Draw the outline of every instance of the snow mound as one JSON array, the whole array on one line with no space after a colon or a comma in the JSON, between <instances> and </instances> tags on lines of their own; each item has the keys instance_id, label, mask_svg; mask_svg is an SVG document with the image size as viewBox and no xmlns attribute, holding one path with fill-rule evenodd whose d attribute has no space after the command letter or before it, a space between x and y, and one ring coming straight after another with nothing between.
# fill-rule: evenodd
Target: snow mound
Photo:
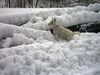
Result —
<instances>
[{"instance_id":1,"label":"snow mound","mask_svg":"<svg viewBox=\"0 0 100 75\"><path fill-rule=\"evenodd\" d=\"M96 4L90 4L87 9L91 11L100 11L100 4L98 3L94 3Z\"/></svg>"},{"instance_id":2,"label":"snow mound","mask_svg":"<svg viewBox=\"0 0 100 75\"><path fill-rule=\"evenodd\" d=\"M30 19L30 21L35 23L36 22L37 23L39 21L43 21L47 19L49 18L47 17L56 16L60 16L67 15L75 13L79 15L77 16L80 17L80 14L77 13L81 12L82 14L82 11L87 11L89 14L86 15L88 16L90 13L92 16L91 12L100 11L100 4L96 3L94 4L90 4L90 5L86 7L84 6L80 6L65 8L49 8L39 9L41 8L35 9L22 9L24 8L20 9L19 8L15 9L13 8L9 9L5 8L5 9L0 8L0 22L8 24L21 25L27 23ZM90 21L88 22L91 22L91 18ZM43 23L40 24L43 25ZM33 17L36 16L35 18ZM77 17L72 17L75 18ZM87 21L86 22L87 24ZM67 28L67 25L66 26Z\"/></svg>"},{"instance_id":3,"label":"snow mound","mask_svg":"<svg viewBox=\"0 0 100 75\"><path fill-rule=\"evenodd\" d=\"M93 23L97 22L100 23L99 19L100 17L100 13L98 12L93 12L96 11L100 11L100 4L96 4L98 3L94 4L90 4L88 7L82 6L78 6L71 8L61 8L51 9L53 10L48 9L47 11L42 11L38 13L32 14L34 15L30 18L29 22L23 25L22 26L22 27L38 29L41 30L39 29L43 30L47 30L49 29L48 24L49 23L51 19L49 18L54 17L58 18L57 19L57 22L58 24L63 26L66 27L80 24L89 23Z\"/></svg>"},{"instance_id":4,"label":"snow mound","mask_svg":"<svg viewBox=\"0 0 100 75\"><path fill-rule=\"evenodd\" d=\"M13 33L23 33L26 37L30 38L35 39L35 40L43 35L46 36L43 38L49 40L52 36L52 35L49 31L45 31L39 30L28 28L20 27L13 25L8 24L0 23L0 39L2 39L8 37L12 37L13 35ZM50 34L49 37L45 37L48 36L49 33Z\"/></svg>"},{"instance_id":5,"label":"snow mound","mask_svg":"<svg viewBox=\"0 0 100 75\"><path fill-rule=\"evenodd\" d=\"M28 45L23 45L15 47L9 48L0 49L0 74L3 75L37 75L37 74L42 75L57 75L55 74L64 75L64 74L71 75L91 75L100 74L100 69L98 65L100 65L100 56L99 52L100 48L100 33L97 34L93 33L81 33L79 38L77 39L75 39L69 42L64 41L62 42L56 42L45 40L41 40L41 42L36 42L32 44Z\"/></svg>"},{"instance_id":6,"label":"snow mound","mask_svg":"<svg viewBox=\"0 0 100 75\"><path fill-rule=\"evenodd\" d=\"M12 35L14 36L11 38L5 38L7 39L3 40L2 47L4 48L8 48L9 47L21 45L25 44L28 45L26 44L31 44L35 41L31 38L29 38L25 36L25 35L21 33L17 34L16 33Z\"/></svg>"},{"instance_id":7,"label":"snow mound","mask_svg":"<svg viewBox=\"0 0 100 75\"><path fill-rule=\"evenodd\" d=\"M33 18L26 24L22 25L22 27L24 27L28 28L26 27L31 28L44 30L48 30L49 29L48 24L50 21L52 17L55 17L57 19L57 23L60 25L64 26L65 27L76 25L80 24L89 23L100 22L98 18L100 18L100 13L98 13L90 11L79 11L81 12L76 12L78 13L74 12L72 14L68 14L68 13L58 16L56 15L58 14L54 14L54 16L53 13L51 17L49 14L46 18L45 16L46 20L45 18L43 22L43 17L44 17L41 13L42 18L39 16L36 17L36 15L33 20ZM50 14L53 12L48 12ZM45 11L44 14L46 13ZM37 18L39 19L36 19Z\"/></svg>"},{"instance_id":8,"label":"snow mound","mask_svg":"<svg viewBox=\"0 0 100 75\"><path fill-rule=\"evenodd\" d=\"M5 48L11 46L15 46L25 44L31 44L35 41L33 40L43 40L43 39L51 41L51 40L54 41L54 38L50 31L34 30L36 29L26 28L20 27L13 25L8 24L0 23L0 40L1 40L0 44L0 48L4 47Z\"/></svg>"},{"instance_id":9,"label":"snow mound","mask_svg":"<svg viewBox=\"0 0 100 75\"><path fill-rule=\"evenodd\" d=\"M18 14L16 15L15 13L14 15L10 15L0 16L0 22L8 24L21 25L27 23L29 21L30 17L31 14Z\"/></svg>"}]
</instances>

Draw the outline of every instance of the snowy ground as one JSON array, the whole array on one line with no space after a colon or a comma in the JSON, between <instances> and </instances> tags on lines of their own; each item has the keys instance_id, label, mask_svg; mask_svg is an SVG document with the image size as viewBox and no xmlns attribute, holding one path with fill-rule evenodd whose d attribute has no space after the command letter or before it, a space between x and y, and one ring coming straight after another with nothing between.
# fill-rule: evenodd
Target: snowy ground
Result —
<instances>
[{"instance_id":1,"label":"snowy ground","mask_svg":"<svg viewBox=\"0 0 100 75\"><path fill-rule=\"evenodd\" d=\"M68 42L63 40L57 41L55 41L53 36L50 31L46 31L49 29L48 24L48 22L50 22L52 16L57 18L57 22L61 25L66 27L83 23L87 23L100 22L100 12L93 12L96 11L100 11L100 4L93 4L95 5L90 5L87 7L85 7L79 6L71 8L47 9L40 10L34 11L31 9L22 10L18 9L14 12L12 9L4 10L5 9L0 10L0 14L1 12L3 15L1 15L0 16L0 49L0 75L100 75L100 66L99 68L100 62L100 33L80 33L80 36ZM26 20L27 18L27 23L22 25L23 26L19 26L18 27L19 23L24 23ZM14 13L18 10L21 11L18 13ZM5 11L5 13L3 14L3 11ZM11 13L8 14L7 11ZM28 16L25 15L27 14ZM10 18L7 17L9 16Z\"/></svg>"}]
</instances>

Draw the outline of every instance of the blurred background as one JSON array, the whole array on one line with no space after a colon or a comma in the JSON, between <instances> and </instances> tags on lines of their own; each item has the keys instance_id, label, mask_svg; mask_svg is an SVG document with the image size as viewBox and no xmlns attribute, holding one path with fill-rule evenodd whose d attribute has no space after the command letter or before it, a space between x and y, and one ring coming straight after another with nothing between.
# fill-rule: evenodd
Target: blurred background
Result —
<instances>
[{"instance_id":1,"label":"blurred background","mask_svg":"<svg viewBox=\"0 0 100 75\"><path fill-rule=\"evenodd\" d=\"M54 8L61 7L71 7L79 5L81 5L84 6L82 5L86 6L90 4L99 3L100 3L100 0L0 0L0 8L52 8L56 7Z\"/></svg>"}]
</instances>

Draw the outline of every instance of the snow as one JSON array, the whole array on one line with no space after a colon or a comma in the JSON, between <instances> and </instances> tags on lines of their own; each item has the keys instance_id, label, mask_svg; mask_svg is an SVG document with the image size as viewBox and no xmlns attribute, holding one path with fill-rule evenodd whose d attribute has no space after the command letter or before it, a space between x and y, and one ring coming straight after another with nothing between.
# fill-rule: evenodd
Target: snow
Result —
<instances>
[{"instance_id":1,"label":"snow","mask_svg":"<svg viewBox=\"0 0 100 75\"><path fill-rule=\"evenodd\" d=\"M43 9L39 8L35 9L36 8L25 8L27 9L20 8L22 9L18 8L14 9L15 8L9 8L11 9L5 8L0 8L0 22L6 23L9 24L21 25L27 23L28 21L35 22L33 21L31 20L33 19L34 21L34 17L36 19L35 21L41 26L43 24L47 24L45 23L40 22L42 23L39 22L45 20L46 20L51 16L59 17L63 17L63 15L65 19L65 15L67 17L66 15L72 15L77 14L78 17L80 17L82 13L83 14L88 16L93 15L99 16L98 15L96 12L93 11L100 11L100 4L96 3L95 4L91 4L88 6L87 7L83 6L78 6L71 8L73 7L65 8L41 8ZM74 18L76 18L76 16L71 16L73 17L71 18L70 17L71 23L75 23L73 21L75 20L71 19ZM87 21L85 19L85 23L89 22L93 22L92 21L91 19ZM64 26L66 26L66 27L70 25L66 25L64 23ZM78 23L76 20L76 24L79 24L81 23ZM34 25L32 26L31 24L30 27L34 27ZM46 28L41 28L44 29L48 29ZM95 22L95 17L94 19L92 18L94 20ZM81 20L80 18L81 22L83 19ZM40 28L38 27L37 27L38 29ZM83 18L86 19L88 18ZM75 25L75 24L71 24L74 25ZM70 22L69 20L68 22ZM26 28L26 25L25 26Z\"/></svg>"},{"instance_id":2,"label":"snow","mask_svg":"<svg viewBox=\"0 0 100 75\"><path fill-rule=\"evenodd\" d=\"M99 57L100 49L100 33L97 34L93 33L81 33L80 37L77 39L73 40L69 42L64 41L62 42L55 42L51 41L41 40L41 42L36 42L32 44L28 45L24 45L8 48L0 49L0 71L1 69L0 74L3 75L37 75L35 74L44 75L54 75L58 74L61 75L65 74L70 75L95 75L95 73L96 73L100 74L100 68L97 66L100 65L100 55Z\"/></svg>"},{"instance_id":3,"label":"snow","mask_svg":"<svg viewBox=\"0 0 100 75\"><path fill-rule=\"evenodd\" d=\"M55 8L51 10L48 9L36 12L34 15L34 13L29 16L29 22L20 26L13 25L14 21L10 19L12 23L10 24L0 23L0 75L58 75L100 75L100 66L99 68L100 62L100 33L87 33L89 32L84 33L80 33L80 36L75 36L75 38L68 42L69 41L62 40L56 41L50 31L47 31L49 28L48 24L50 21L52 17L52 16L57 18L57 23L58 23L63 26L70 26L82 23L100 22L100 12L93 12L99 10L98 8L100 7L98 6L100 5L96 4L92 7L98 7L91 10L88 10L87 8L91 9L92 5L85 7L79 6L71 8ZM14 13L15 16L24 14L22 10L22 13L18 14ZM8 15L9 17L13 15L6 14L2 16ZM18 21L17 21L18 24L20 22ZM16 19L15 18L15 23L16 21ZM23 15L22 19L24 17ZM25 21L23 20L21 20L21 21ZM17 19L18 20L19 20L21 19Z\"/></svg>"},{"instance_id":4,"label":"snow","mask_svg":"<svg viewBox=\"0 0 100 75\"><path fill-rule=\"evenodd\" d=\"M94 3L96 4L90 4L87 9L91 11L100 11L100 4L98 3Z\"/></svg>"},{"instance_id":5,"label":"snow","mask_svg":"<svg viewBox=\"0 0 100 75\"><path fill-rule=\"evenodd\" d=\"M13 8L0 8L0 22L8 24L12 24L19 25L23 24L29 21L31 15L34 13L34 14L41 11L46 11L46 9L41 9L37 8L39 9L27 8L23 9L25 8L15 8L17 9Z\"/></svg>"},{"instance_id":6,"label":"snow","mask_svg":"<svg viewBox=\"0 0 100 75\"><path fill-rule=\"evenodd\" d=\"M24 24L23 27L30 28L38 29L41 30L39 29L43 30L47 30L49 29L48 24L50 20L51 17L56 17L57 21L57 23L65 27L76 25L80 24L89 23L93 23L97 22L100 23L99 19L100 17L100 13L98 12L94 12L96 11L100 11L100 4L96 4L98 3L94 4L90 4L88 7L82 6L78 6L71 8L57 8L50 10L49 9L46 11L40 11L39 13L33 14L33 15L30 19L28 23Z\"/></svg>"},{"instance_id":7,"label":"snow","mask_svg":"<svg viewBox=\"0 0 100 75\"><path fill-rule=\"evenodd\" d=\"M7 40L8 40L8 44L9 42L8 37L9 38L13 39L11 40L13 41L9 41L13 43L8 45L9 47L10 45L13 46L11 45L15 46L13 45L17 46L15 45L28 44L34 42L34 40L39 40L43 39L48 40L54 40L53 37L53 35L49 32L51 31L45 31L33 29L20 27L14 25L8 24L0 23L0 41L1 39L0 47L1 47L7 43ZM8 38L6 39L4 40L2 39L6 38ZM4 42L5 40L6 40L6 42Z\"/></svg>"}]
</instances>

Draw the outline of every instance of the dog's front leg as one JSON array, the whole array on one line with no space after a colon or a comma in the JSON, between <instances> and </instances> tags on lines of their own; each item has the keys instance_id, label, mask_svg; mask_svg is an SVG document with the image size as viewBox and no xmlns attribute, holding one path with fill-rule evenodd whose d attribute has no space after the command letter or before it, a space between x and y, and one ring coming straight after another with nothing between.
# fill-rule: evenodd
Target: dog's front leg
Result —
<instances>
[{"instance_id":1,"label":"dog's front leg","mask_svg":"<svg viewBox=\"0 0 100 75\"><path fill-rule=\"evenodd\" d=\"M57 41L59 41L59 39L57 35L58 34L54 34L54 39Z\"/></svg>"}]
</instances>

